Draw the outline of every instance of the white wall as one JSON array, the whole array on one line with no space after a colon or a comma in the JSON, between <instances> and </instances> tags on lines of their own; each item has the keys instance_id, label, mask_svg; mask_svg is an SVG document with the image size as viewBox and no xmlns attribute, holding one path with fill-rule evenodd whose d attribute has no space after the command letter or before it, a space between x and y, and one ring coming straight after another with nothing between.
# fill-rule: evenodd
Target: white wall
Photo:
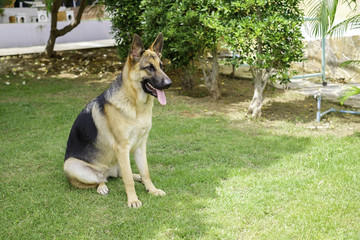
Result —
<instances>
[{"instance_id":1,"label":"white wall","mask_svg":"<svg viewBox=\"0 0 360 240\"><path fill-rule=\"evenodd\" d=\"M0 24L0 48L5 48L24 47L46 45L50 32L50 23L22 23L18 24L14 23L9 23L7 24ZM111 22L108 20L102 20L101 22L97 20L83 20L78 26L64 36L57 38L56 43L64 43L88 41L108 39L112 39L114 35L110 33L111 29ZM71 22L58 22L58 29L67 25Z\"/></svg>"}]
</instances>

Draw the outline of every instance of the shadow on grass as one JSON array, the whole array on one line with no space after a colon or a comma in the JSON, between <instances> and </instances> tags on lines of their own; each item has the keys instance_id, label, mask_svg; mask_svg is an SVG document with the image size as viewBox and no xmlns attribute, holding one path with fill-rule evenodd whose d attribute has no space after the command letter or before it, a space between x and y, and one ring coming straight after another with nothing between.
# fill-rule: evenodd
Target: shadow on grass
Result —
<instances>
[{"instance_id":1,"label":"shadow on grass","mask_svg":"<svg viewBox=\"0 0 360 240\"><path fill-rule=\"evenodd\" d=\"M267 104L263 107L262 112L262 117L269 120L274 121L274 120L281 121L281 120L295 122L301 122L305 123L315 121L316 119L317 106L317 102L312 97L308 97L303 100L299 100L283 102L274 101ZM321 112L324 112L330 109L343 110L358 111L356 109L327 101L322 101L321 106ZM341 119L351 119L355 115L336 113L333 113L326 115L322 118L327 118L328 116L335 115Z\"/></svg>"},{"instance_id":2,"label":"shadow on grass","mask_svg":"<svg viewBox=\"0 0 360 240\"><path fill-rule=\"evenodd\" d=\"M294 122L305 122L303 123L314 121L316 118L316 103L313 98L306 98L305 100L301 100L282 102L278 102L274 101L267 104L262 108L262 117L272 121L277 120L281 121L282 120Z\"/></svg>"}]
</instances>

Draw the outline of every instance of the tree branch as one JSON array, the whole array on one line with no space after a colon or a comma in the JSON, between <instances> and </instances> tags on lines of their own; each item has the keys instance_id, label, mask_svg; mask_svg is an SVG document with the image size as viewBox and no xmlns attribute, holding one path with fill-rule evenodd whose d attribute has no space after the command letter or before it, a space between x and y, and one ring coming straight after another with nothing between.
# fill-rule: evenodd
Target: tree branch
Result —
<instances>
[{"instance_id":1,"label":"tree branch","mask_svg":"<svg viewBox=\"0 0 360 240\"><path fill-rule=\"evenodd\" d=\"M69 32L73 29L80 24L82 15L86 6L87 0L81 0L81 1L80 5L79 10L76 17L72 23L57 31L57 37L62 36Z\"/></svg>"},{"instance_id":2,"label":"tree branch","mask_svg":"<svg viewBox=\"0 0 360 240\"><path fill-rule=\"evenodd\" d=\"M51 10L51 31L54 31L56 37L57 31L57 24L58 18L57 14L62 2L61 0L54 0Z\"/></svg>"}]
</instances>

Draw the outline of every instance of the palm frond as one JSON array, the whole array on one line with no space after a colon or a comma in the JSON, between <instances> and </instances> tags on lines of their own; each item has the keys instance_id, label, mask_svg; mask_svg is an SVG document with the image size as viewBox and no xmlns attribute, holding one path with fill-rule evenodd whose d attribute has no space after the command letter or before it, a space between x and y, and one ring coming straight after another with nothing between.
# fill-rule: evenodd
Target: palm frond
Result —
<instances>
[{"instance_id":1,"label":"palm frond","mask_svg":"<svg viewBox=\"0 0 360 240\"><path fill-rule=\"evenodd\" d=\"M342 67L347 67L360 68L360 60L348 60L350 61L346 61L340 64L339 66Z\"/></svg>"},{"instance_id":2,"label":"palm frond","mask_svg":"<svg viewBox=\"0 0 360 240\"><path fill-rule=\"evenodd\" d=\"M96 18L100 20L104 15L105 11L105 1L103 0L96 0L89 8L89 13L91 16L95 16Z\"/></svg>"},{"instance_id":3,"label":"palm frond","mask_svg":"<svg viewBox=\"0 0 360 240\"><path fill-rule=\"evenodd\" d=\"M346 5L348 9L351 9L351 12L348 14L355 13L358 7L358 3L357 0L342 0L342 4Z\"/></svg>"},{"instance_id":4,"label":"palm frond","mask_svg":"<svg viewBox=\"0 0 360 240\"><path fill-rule=\"evenodd\" d=\"M341 106L342 105L343 105L346 100L350 97L355 95L360 94L360 88L355 86L350 86L343 95L339 98Z\"/></svg>"},{"instance_id":5,"label":"palm frond","mask_svg":"<svg viewBox=\"0 0 360 240\"><path fill-rule=\"evenodd\" d=\"M349 30L354 29L360 28L360 14L358 14L354 16L341 22L338 24L332 27L327 34L328 35L331 37L339 37L343 36L345 32Z\"/></svg>"},{"instance_id":6,"label":"palm frond","mask_svg":"<svg viewBox=\"0 0 360 240\"><path fill-rule=\"evenodd\" d=\"M310 3L311 7L310 6L309 16L311 20L309 22L311 33L314 37L322 37L323 35L326 31L327 22L327 18L324 18L325 6L323 1L315 1Z\"/></svg>"},{"instance_id":7,"label":"palm frond","mask_svg":"<svg viewBox=\"0 0 360 240\"><path fill-rule=\"evenodd\" d=\"M322 37L326 35L329 29L331 29L332 25L333 25L337 9L337 5L339 4L338 0L324 0L320 1L312 0L314 1L310 1L310 8L309 15L310 19L312 19L309 23L311 31L311 34L315 37Z\"/></svg>"},{"instance_id":8,"label":"palm frond","mask_svg":"<svg viewBox=\"0 0 360 240\"><path fill-rule=\"evenodd\" d=\"M323 2L327 3L326 4L326 8L329 19L330 24L329 27L331 27L334 22L336 13L337 11L337 7L339 3L338 0L328 0Z\"/></svg>"}]
</instances>

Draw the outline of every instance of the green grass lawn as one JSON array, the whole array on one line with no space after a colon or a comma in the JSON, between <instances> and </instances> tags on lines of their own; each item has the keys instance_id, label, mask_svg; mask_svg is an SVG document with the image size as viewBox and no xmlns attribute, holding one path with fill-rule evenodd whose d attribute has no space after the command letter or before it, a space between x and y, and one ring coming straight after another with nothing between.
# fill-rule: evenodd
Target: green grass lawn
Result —
<instances>
[{"instance_id":1,"label":"green grass lawn","mask_svg":"<svg viewBox=\"0 0 360 240\"><path fill-rule=\"evenodd\" d=\"M288 121L277 127L266 127L259 121L249 122L245 119L234 122L218 115L207 114L184 98L176 96L171 97L175 93L168 92L168 105L163 107L156 103L154 108L153 127L150 134L148 148L148 159L152 178L155 185L167 193L166 197L155 197L148 194L140 183L136 183L136 191L144 206L138 209L126 208L126 196L121 179L111 179L108 184L110 191L108 196L100 196L95 189L79 190L69 184L62 169L67 138L74 119L88 101L103 91L108 86L103 84L86 84L78 80L28 80L24 86L21 79L11 78L9 87L1 82L0 89L0 239L360 239L360 132L345 136L332 133L324 134L313 134L303 126ZM183 112L196 113L196 117L187 117Z\"/></svg>"}]
</instances>

